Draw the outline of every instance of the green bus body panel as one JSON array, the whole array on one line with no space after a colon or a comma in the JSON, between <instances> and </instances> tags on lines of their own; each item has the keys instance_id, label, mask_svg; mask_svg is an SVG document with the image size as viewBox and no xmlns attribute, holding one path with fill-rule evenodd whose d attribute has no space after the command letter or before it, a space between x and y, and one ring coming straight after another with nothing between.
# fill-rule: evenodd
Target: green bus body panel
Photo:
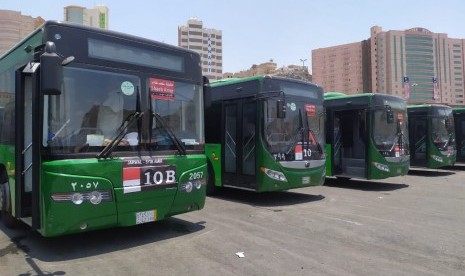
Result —
<instances>
[{"instance_id":1,"label":"green bus body panel","mask_svg":"<svg viewBox=\"0 0 465 276\"><path fill-rule=\"evenodd\" d=\"M165 189L145 190L138 192L124 193L123 186L123 163L121 159L110 159L106 160L88 159L51 161L42 163L41 184L41 228L41 234L45 236L55 236L73 233L82 232L80 225L87 224L85 231L107 228L115 226L127 226L136 225L136 212L156 211L156 220L161 220L170 216L190 211L202 209L205 203L206 192L204 184L199 190L194 188L190 193L180 191L181 183L188 182L192 174L200 172L204 178L207 174L206 159L204 155L192 155L188 156L174 156L164 157L167 165L176 165L176 177L177 187L173 189ZM103 201L98 206L86 201L77 206L71 202L56 202L51 198L52 194L57 193L90 192L95 190L102 191L106 190L111 192L112 201Z\"/></svg>"},{"instance_id":2,"label":"green bus body panel","mask_svg":"<svg viewBox=\"0 0 465 276\"><path fill-rule=\"evenodd\" d=\"M281 172L285 175L287 182L275 180L269 177L261 170L260 165L257 169L256 173L258 174L256 177L259 189L256 189L257 192L265 192L280 191L298 188L323 185L325 177L325 165L316 168L294 169L284 167L274 160L272 156L268 152L260 142L262 149L257 151L257 160L258 164L262 164L261 166L277 171ZM221 165L221 145L217 144L206 144L205 148L208 157L213 166L215 181L215 186L221 187L223 185L221 177L222 176ZM212 153L219 159L217 160L213 160Z\"/></svg>"},{"instance_id":3,"label":"green bus body panel","mask_svg":"<svg viewBox=\"0 0 465 276\"><path fill-rule=\"evenodd\" d=\"M222 169L221 164L222 157L221 148L221 144L205 144L205 152L208 159L212 165L214 175L210 176L209 174L209 177L214 177L214 182L215 186L221 187L222 185L221 173Z\"/></svg>"},{"instance_id":4,"label":"green bus body panel","mask_svg":"<svg viewBox=\"0 0 465 276\"><path fill-rule=\"evenodd\" d=\"M407 175L410 167L410 161L408 157L404 161L398 162L390 162L384 157L382 155L375 147L373 142L370 141L368 151L368 165L367 163L368 168L367 179L383 179L391 177L402 176ZM375 162L388 166L390 172L386 172L375 167L376 166L372 163Z\"/></svg>"},{"instance_id":5,"label":"green bus body panel","mask_svg":"<svg viewBox=\"0 0 465 276\"><path fill-rule=\"evenodd\" d=\"M392 177L407 175L409 170L410 163L409 158L401 162L390 162L385 159L376 149L373 145L373 143L369 143L369 154L367 163L367 175L366 179L384 179ZM327 156L326 163L326 176L334 176L332 170L332 163L331 144L327 144L326 147ZM389 167L389 173L378 169L372 163L375 162L385 165Z\"/></svg>"},{"instance_id":6,"label":"green bus body panel","mask_svg":"<svg viewBox=\"0 0 465 276\"><path fill-rule=\"evenodd\" d=\"M442 167L454 165L457 160L457 156L456 152L452 153L443 154L434 144L431 135L426 135L427 139L426 140L426 151L427 157L426 168L433 169L437 169ZM420 104L418 105L408 105L407 108L413 110L425 110L430 114L430 108L437 105L433 104ZM429 130L431 128L431 123L430 119L427 122ZM456 151L458 150L456 147ZM420 166L423 167L425 166Z\"/></svg>"},{"instance_id":7,"label":"green bus body panel","mask_svg":"<svg viewBox=\"0 0 465 276\"><path fill-rule=\"evenodd\" d=\"M451 166L455 164L456 160L456 153L452 154L445 154L441 153L435 145L430 137L428 137L427 142L427 156L428 154L427 163L427 168L434 169L435 169L447 166Z\"/></svg>"},{"instance_id":8,"label":"green bus body panel","mask_svg":"<svg viewBox=\"0 0 465 276\"><path fill-rule=\"evenodd\" d=\"M283 167L280 163L275 161L270 153L265 148L262 142L258 144L260 148L257 152L258 164L261 164L263 167L281 172L285 175L287 182L275 180L266 175L259 167L257 171L258 177L258 181L260 184L261 189L257 190L258 192L279 191L305 187L323 185L325 178L325 166L324 161L320 167L311 168L295 169ZM303 179L308 178L308 182Z\"/></svg>"},{"instance_id":9,"label":"green bus body panel","mask_svg":"<svg viewBox=\"0 0 465 276\"><path fill-rule=\"evenodd\" d=\"M333 160L332 159L332 144L328 144L328 142L325 147L326 147L326 163L325 161L326 169L326 176L333 176L332 168L332 164Z\"/></svg>"},{"instance_id":10,"label":"green bus body panel","mask_svg":"<svg viewBox=\"0 0 465 276\"><path fill-rule=\"evenodd\" d=\"M378 151L374 145L374 142L372 138L372 131L371 127L368 131L368 141L366 149L367 153L366 160L366 180L375 179L385 179L391 177L407 175L410 167L410 161L407 157L404 161L398 162L390 162ZM354 110L372 107L373 102L373 98L382 94L365 93L361 94L352 94L348 95L340 92L325 92L324 96L326 105L327 101L334 103L338 103L343 109L338 109L331 104L331 109L340 110L344 110L345 106L349 106L348 111L352 105L350 101L357 100L359 101L355 105L359 108L354 108ZM326 176L334 176L333 165L332 144L326 143ZM388 166L389 172L381 170L375 167L374 162ZM372 122L370 118L368 122ZM393 96L389 95L387 96L391 97Z\"/></svg>"}]
</instances>

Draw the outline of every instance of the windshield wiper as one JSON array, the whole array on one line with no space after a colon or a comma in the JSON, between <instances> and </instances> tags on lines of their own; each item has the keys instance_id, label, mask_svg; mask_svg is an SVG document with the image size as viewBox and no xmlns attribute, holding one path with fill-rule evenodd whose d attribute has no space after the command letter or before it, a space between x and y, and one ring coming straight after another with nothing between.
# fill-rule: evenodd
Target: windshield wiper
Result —
<instances>
[{"instance_id":1,"label":"windshield wiper","mask_svg":"<svg viewBox=\"0 0 465 276\"><path fill-rule=\"evenodd\" d=\"M186 149L184 145L182 143L176 136L172 130L167 124L162 117L158 113L152 112L152 114L157 120L160 124L163 130L164 129L165 130L169 137L173 142L177 148L179 152L183 155L186 155Z\"/></svg>"},{"instance_id":2,"label":"windshield wiper","mask_svg":"<svg viewBox=\"0 0 465 276\"><path fill-rule=\"evenodd\" d=\"M50 142L55 140L62 131L67 127L70 122L70 119L68 119L58 130L54 135L53 133L51 137L48 141L49 144Z\"/></svg>"},{"instance_id":3,"label":"windshield wiper","mask_svg":"<svg viewBox=\"0 0 465 276\"><path fill-rule=\"evenodd\" d=\"M135 111L137 112L132 113L124 120L122 124L119 128L119 132L106 147L96 156L98 159L102 158L106 158L110 155L113 150L121 141L127 133L130 127L136 122L143 116L143 112L139 112Z\"/></svg>"},{"instance_id":4,"label":"windshield wiper","mask_svg":"<svg viewBox=\"0 0 465 276\"><path fill-rule=\"evenodd\" d=\"M289 148L285 154L289 154L293 149L297 143L299 139L298 139L300 134L301 135L302 145L308 145L310 142L310 132L313 136L312 143L314 139L314 141L317 148L320 153L323 153L323 150L317 139L317 137L312 129L308 127L308 119L305 113L304 121L302 118L302 114L300 108L299 110L299 117L300 115L299 121L300 127L295 134Z\"/></svg>"}]
</instances>

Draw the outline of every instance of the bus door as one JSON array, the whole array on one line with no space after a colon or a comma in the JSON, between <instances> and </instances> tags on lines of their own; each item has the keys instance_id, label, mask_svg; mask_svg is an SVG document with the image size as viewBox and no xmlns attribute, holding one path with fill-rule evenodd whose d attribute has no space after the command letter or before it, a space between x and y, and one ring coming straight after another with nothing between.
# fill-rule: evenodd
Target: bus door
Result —
<instances>
[{"instance_id":1,"label":"bus door","mask_svg":"<svg viewBox=\"0 0 465 276\"><path fill-rule=\"evenodd\" d=\"M225 103L224 108L223 121L223 140L224 142L222 152L224 153L223 164L223 185L256 190L256 143L257 139L256 122L256 101L246 100L239 100Z\"/></svg>"},{"instance_id":2,"label":"bus door","mask_svg":"<svg viewBox=\"0 0 465 276\"><path fill-rule=\"evenodd\" d=\"M409 116L409 135L411 151L410 152L410 159L411 165L416 166L427 166L427 126L427 112L420 112L415 114L415 116Z\"/></svg>"},{"instance_id":3,"label":"bus door","mask_svg":"<svg viewBox=\"0 0 465 276\"><path fill-rule=\"evenodd\" d=\"M38 67L38 63L32 63L25 66L23 70L18 70L16 74L16 108L17 112L16 121L16 167L15 171L16 175L15 190L15 216L21 219L35 229L40 227L39 188L39 161L40 163L39 150L39 133L40 117L33 114L38 114L38 90L37 85L39 76L36 71Z\"/></svg>"},{"instance_id":4,"label":"bus door","mask_svg":"<svg viewBox=\"0 0 465 276\"><path fill-rule=\"evenodd\" d=\"M367 169L366 154L368 133L367 128L366 117L367 113L365 109L358 109L354 110L350 110L336 111L334 114L334 134L334 145L333 154L335 169L334 175L358 177L366 178Z\"/></svg>"},{"instance_id":5,"label":"bus door","mask_svg":"<svg viewBox=\"0 0 465 276\"><path fill-rule=\"evenodd\" d=\"M455 131L456 135L457 153L457 161L460 162L465 162L465 114L463 113L454 117L456 127Z\"/></svg>"}]
</instances>

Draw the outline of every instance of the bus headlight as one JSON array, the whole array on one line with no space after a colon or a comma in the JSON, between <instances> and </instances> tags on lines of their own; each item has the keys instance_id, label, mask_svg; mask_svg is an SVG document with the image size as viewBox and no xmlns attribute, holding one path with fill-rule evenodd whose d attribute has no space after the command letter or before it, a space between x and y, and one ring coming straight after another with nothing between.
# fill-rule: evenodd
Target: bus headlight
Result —
<instances>
[{"instance_id":1,"label":"bus headlight","mask_svg":"<svg viewBox=\"0 0 465 276\"><path fill-rule=\"evenodd\" d=\"M206 178L201 178L203 179L199 179L192 181L185 182L181 183L180 188L181 191L189 193L193 191L194 189L199 190L202 188L202 185L206 185Z\"/></svg>"},{"instance_id":2,"label":"bus headlight","mask_svg":"<svg viewBox=\"0 0 465 276\"><path fill-rule=\"evenodd\" d=\"M181 191L183 191L189 193L192 191L193 187L193 186L192 182L188 181L190 182L186 182L182 184L181 185Z\"/></svg>"},{"instance_id":3,"label":"bus headlight","mask_svg":"<svg viewBox=\"0 0 465 276\"><path fill-rule=\"evenodd\" d=\"M442 162L441 163L443 162L443 158L439 156L432 154L431 157L432 159L438 162Z\"/></svg>"},{"instance_id":4,"label":"bus headlight","mask_svg":"<svg viewBox=\"0 0 465 276\"><path fill-rule=\"evenodd\" d=\"M194 187L198 190L200 189L202 185L201 181L197 180L193 182Z\"/></svg>"},{"instance_id":5,"label":"bus headlight","mask_svg":"<svg viewBox=\"0 0 465 276\"><path fill-rule=\"evenodd\" d=\"M101 203L102 199L102 194L98 191L94 191L89 194L89 200L92 204L96 205Z\"/></svg>"},{"instance_id":6,"label":"bus headlight","mask_svg":"<svg viewBox=\"0 0 465 276\"><path fill-rule=\"evenodd\" d=\"M390 172L390 170L388 166L387 165L376 162L372 162L373 165L378 169L385 172Z\"/></svg>"},{"instance_id":7,"label":"bus headlight","mask_svg":"<svg viewBox=\"0 0 465 276\"><path fill-rule=\"evenodd\" d=\"M74 204L79 205L83 203L84 199L83 195L80 193L75 193L71 195L71 200Z\"/></svg>"},{"instance_id":8,"label":"bus headlight","mask_svg":"<svg viewBox=\"0 0 465 276\"><path fill-rule=\"evenodd\" d=\"M52 194L51 197L55 202L71 202L77 205L79 205L88 200L91 204L97 205L105 201L112 201L112 194L110 190L99 190L101 191L82 192L78 192L60 193Z\"/></svg>"},{"instance_id":9,"label":"bus headlight","mask_svg":"<svg viewBox=\"0 0 465 276\"><path fill-rule=\"evenodd\" d=\"M282 172L277 171L265 168L266 167L262 167L261 170L269 177L275 180L281 181L283 182L287 182L287 180L285 176Z\"/></svg>"}]
</instances>

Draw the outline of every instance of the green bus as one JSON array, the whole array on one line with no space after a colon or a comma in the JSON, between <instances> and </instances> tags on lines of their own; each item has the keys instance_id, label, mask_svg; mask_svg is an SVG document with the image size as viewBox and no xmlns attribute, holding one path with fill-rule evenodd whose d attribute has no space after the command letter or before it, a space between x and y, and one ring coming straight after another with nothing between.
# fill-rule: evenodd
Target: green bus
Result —
<instances>
[{"instance_id":1,"label":"green bus","mask_svg":"<svg viewBox=\"0 0 465 276\"><path fill-rule=\"evenodd\" d=\"M338 178L383 179L407 174L409 169L409 148L406 101L402 98L390 95L375 93L368 93L349 95L337 92L327 92L325 96L324 104L326 111L327 176L334 176Z\"/></svg>"},{"instance_id":2,"label":"green bus","mask_svg":"<svg viewBox=\"0 0 465 276\"><path fill-rule=\"evenodd\" d=\"M456 144L457 148L457 152L456 161L459 162L465 162L465 107L454 107L453 110L453 114L455 125Z\"/></svg>"},{"instance_id":3,"label":"green bus","mask_svg":"<svg viewBox=\"0 0 465 276\"><path fill-rule=\"evenodd\" d=\"M0 209L4 223L10 225L22 221L44 236L48 237L112 227L129 226L160 220L170 216L203 208L206 195L207 168L204 147L203 96L203 81L199 55L192 51L133 36L105 30L52 21L48 21L0 58L0 89L2 96L2 116L0 122Z\"/></svg>"},{"instance_id":4,"label":"green bus","mask_svg":"<svg viewBox=\"0 0 465 276\"><path fill-rule=\"evenodd\" d=\"M454 119L451 107L445 105L429 104L421 105L409 105L407 109L409 118L409 137L411 148L411 163L412 167L420 167L434 169L455 164L456 158L456 149Z\"/></svg>"},{"instance_id":5,"label":"green bus","mask_svg":"<svg viewBox=\"0 0 465 276\"><path fill-rule=\"evenodd\" d=\"M321 87L307 82L271 76L255 76L243 78L231 78L212 82L205 90L205 131L206 142L205 149L208 160L209 179L207 186L208 192L212 192L219 187L231 187L259 192L278 191L323 184L325 176L324 118L323 113L323 92Z\"/></svg>"}]
</instances>

